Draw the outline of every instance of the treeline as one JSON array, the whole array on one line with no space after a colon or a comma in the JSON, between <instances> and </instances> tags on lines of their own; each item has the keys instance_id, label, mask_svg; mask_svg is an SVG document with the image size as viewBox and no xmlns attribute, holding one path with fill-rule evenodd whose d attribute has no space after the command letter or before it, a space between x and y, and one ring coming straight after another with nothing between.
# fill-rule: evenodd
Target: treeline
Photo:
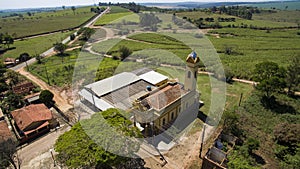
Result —
<instances>
[{"instance_id":1,"label":"treeline","mask_svg":"<svg viewBox=\"0 0 300 169\"><path fill-rule=\"evenodd\" d=\"M94 7L96 8L93 7L89 9L91 10L89 11L96 13L100 13L104 12L106 8L104 7Z\"/></svg>"},{"instance_id":2,"label":"treeline","mask_svg":"<svg viewBox=\"0 0 300 169\"><path fill-rule=\"evenodd\" d=\"M135 13L139 13L141 11L150 11L165 12L166 10L167 9L162 9L155 7L149 7L137 4L133 2L127 3L110 3L112 2L107 3L103 3L99 2L98 6L118 6L128 9L133 12Z\"/></svg>"},{"instance_id":3,"label":"treeline","mask_svg":"<svg viewBox=\"0 0 300 169\"><path fill-rule=\"evenodd\" d=\"M256 7L237 6L232 6L224 7L226 6L217 7L213 6L215 7L210 8L211 12L216 13L222 14L222 13L230 15L235 16L246 19L251 20L254 13L260 13L260 10Z\"/></svg>"}]
</instances>

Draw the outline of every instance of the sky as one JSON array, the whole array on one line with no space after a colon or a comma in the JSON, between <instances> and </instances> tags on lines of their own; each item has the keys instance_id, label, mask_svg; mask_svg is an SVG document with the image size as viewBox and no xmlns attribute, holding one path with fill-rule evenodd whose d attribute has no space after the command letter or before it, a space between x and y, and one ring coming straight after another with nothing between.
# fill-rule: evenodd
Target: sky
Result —
<instances>
[{"instance_id":1,"label":"sky","mask_svg":"<svg viewBox=\"0 0 300 169\"><path fill-rule=\"evenodd\" d=\"M0 9L14 9L27 8L48 7L59 7L64 5L67 6L88 5L89 5L100 2L114 2L112 3L121 2L133 2L137 3L150 2L155 2L159 3L164 2L184 2L188 1L197 2L217 2L221 1L223 2L227 1L227 2L231 1L232 2L237 1L241 2L244 1L251 2L264 1L268 1L266 0L99 0L50 0L0 0Z\"/></svg>"}]
</instances>

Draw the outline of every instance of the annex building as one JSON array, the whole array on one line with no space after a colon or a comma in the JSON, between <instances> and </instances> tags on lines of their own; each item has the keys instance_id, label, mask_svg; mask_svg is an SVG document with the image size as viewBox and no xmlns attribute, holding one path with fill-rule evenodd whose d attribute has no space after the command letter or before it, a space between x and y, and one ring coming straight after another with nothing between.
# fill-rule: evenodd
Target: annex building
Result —
<instances>
[{"instance_id":1,"label":"annex building","mask_svg":"<svg viewBox=\"0 0 300 169\"><path fill-rule=\"evenodd\" d=\"M110 108L118 108L130 113L131 119L143 132L145 136L152 135L156 135L168 129L171 125L175 125L180 130L192 122L197 116L199 108L199 94L196 89L197 83L197 73L199 66L200 59L194 51L186 58L185 80L183 84L175 80L149 69L141 69L131 72L124 72L91 84L87 85L81 90L79 92L81 103L92 107L98 111L104 111Z\"/></svg>"}]
</instances>

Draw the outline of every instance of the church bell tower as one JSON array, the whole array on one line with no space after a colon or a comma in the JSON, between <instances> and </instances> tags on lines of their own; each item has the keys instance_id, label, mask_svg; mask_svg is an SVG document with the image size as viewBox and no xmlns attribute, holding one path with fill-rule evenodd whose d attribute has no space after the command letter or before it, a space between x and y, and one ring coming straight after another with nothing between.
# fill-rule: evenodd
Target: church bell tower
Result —
<instances>
[{"instance_id":1,"label":"church bell tower","mask_svg":"<svg viewBox=\"0 0 300 169\"><path fill-rule=\"evenodd\" d=\"M194 91L196 91L197 81L197 77L198 69L200 64L200 60L195 51L194 50L191 54L190 53L186 59L186 66L185 81L184 86L185 90Z\"/></svg>"}]
</instances>

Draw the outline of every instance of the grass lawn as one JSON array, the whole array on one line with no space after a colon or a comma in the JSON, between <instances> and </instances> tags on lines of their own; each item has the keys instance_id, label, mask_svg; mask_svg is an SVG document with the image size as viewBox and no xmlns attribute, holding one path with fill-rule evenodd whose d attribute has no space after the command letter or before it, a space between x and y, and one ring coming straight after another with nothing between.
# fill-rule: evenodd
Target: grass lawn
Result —
<instances>
[{"instance_id":1,"label":"grass lawn","mask_svg":"<svg viewBox=\"0 0 300 169\"><path fill-rule=\"evenodd\" d=\"M267 31L247 29L231 29L219 29L211 31L213 33L221 33L220 38L213 36L209 36L209 38L217 50L219 54L223 64L229 66L235 75L238 77L251 79L255 64L265 61L272 61L277 63L281 66L286 67L289 63L292 57L299 57L300 47L298 44L300 44L300 36L297 34L298 30L271 30L268 34ZM232 48L233 53L230 55L225 54L224 52L227 47Z\"/></svg>"},{"instance_id":2,"label":"grass lawn","mask_svg":"<svg viewBox=\"0 0 300 169\"><path fill-rule=\"evenodd\" d=\"M23 14L23 18L19 17L15 17L3 18L0 19L0 28L1 26L0 32L5 33L11 34L16 34L16 37L20 37L53 31L75 27L80 25L89 19L97 14L90 12L90 7L83 7L81 8L77 8L74 14L71 9L59 10L60 11L47 12L35 13L34 16L28 16L27 14Z\"/></svg>"},{"instance_id":3,"label":"grass lawn","mask_svg":"<svg viewBox=\"0 0 300 169\"><path fill-rule=\"evenodd\" d=\"M45 36L23 40L17 41L15 41L13 45L10 46L12 47L16 47L16 49L13 49L6 52L2 55L1 54L1 59L4 59L9 57L11 58L15 58L19 57L19 55L25 52L32 56L36 54L40 54L53 47L53 44L57 42L60 42L74 32L72 32L71 30L71 32L61 33L57 33Z\"/></svg>"}]
</instances>

